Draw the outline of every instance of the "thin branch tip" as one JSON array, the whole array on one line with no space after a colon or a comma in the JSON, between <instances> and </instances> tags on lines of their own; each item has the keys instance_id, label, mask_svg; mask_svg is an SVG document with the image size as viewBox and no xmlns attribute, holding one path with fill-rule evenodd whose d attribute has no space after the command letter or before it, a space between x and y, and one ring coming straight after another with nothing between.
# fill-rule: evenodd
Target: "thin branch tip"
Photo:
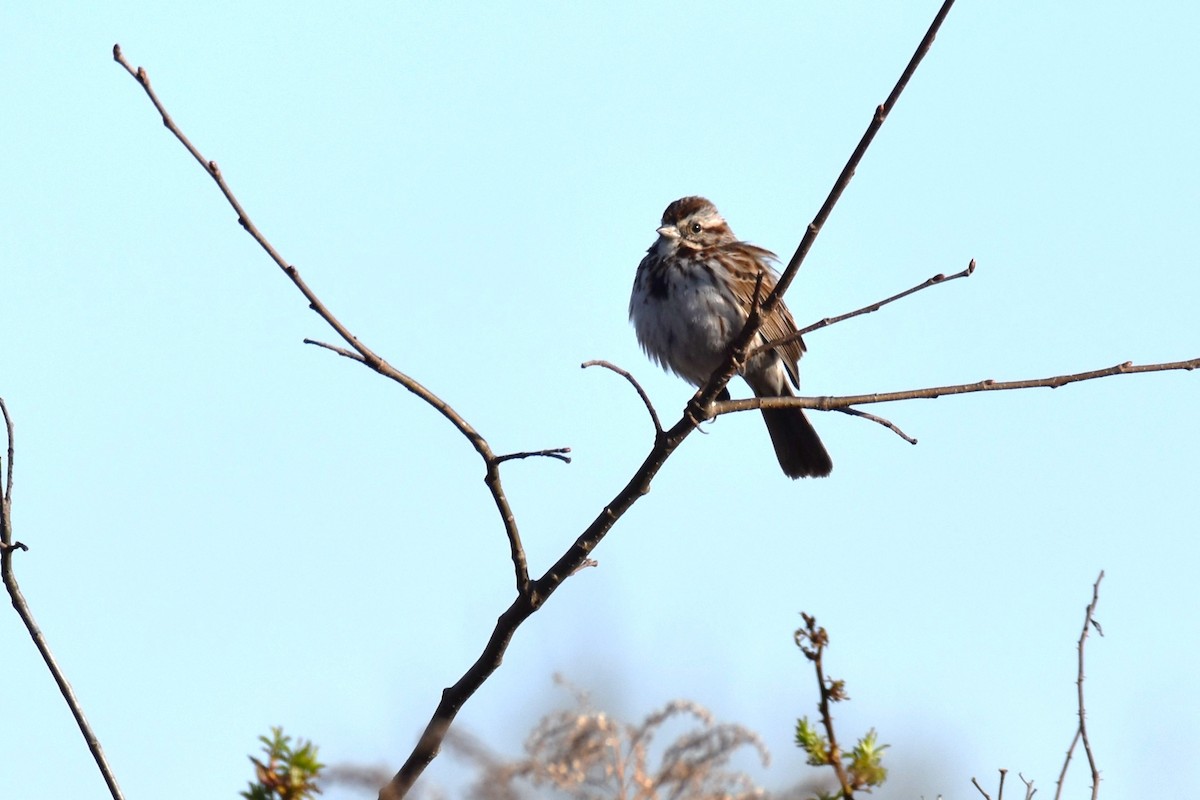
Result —
<instances>
[{"instance_id":1,"label":"thin branch tip","mask_svg":"<svg viewBox=\"0 0 1200 800\"><path fill-rule=\"evenodd\" d=\"M852 408L838 408L833 410L852 416L858 417L872 421L890 430L911 445L917 445L919 440L908 435L892 422L882 417Z\"/></svg>"},{"instance_id":2,"label":"thin branch tip","mask_svg":"<svg viewBox=\"0 0 1200 800\"><path fill-rule=\"evenodd\" d=\"M599 367L607 369L619 375L631 384L639 396L647 410L655 430L657 440L665 434L659 417L648 395L640 384L630 372L606 360L594 359L582 363L580 368Z\"/></svg>"},{"instance_id":3,"label":"thin branch tip","mask_svg":"<svg viewBox=\"0 0 1200 800\"><path fill-rule=\"evenodd\" d=\"M746 357L751 358L757 354L801 339L804 335L859 316L876 312L888 305L924 289L943 284L953 280L969 277L973 271L973 265L948 277L943 273L938 273L923 282L882 300L871 303L855 310L832 317L828 317L781 338L769 341L750 350Z\"/></svg>"}]
</instances>

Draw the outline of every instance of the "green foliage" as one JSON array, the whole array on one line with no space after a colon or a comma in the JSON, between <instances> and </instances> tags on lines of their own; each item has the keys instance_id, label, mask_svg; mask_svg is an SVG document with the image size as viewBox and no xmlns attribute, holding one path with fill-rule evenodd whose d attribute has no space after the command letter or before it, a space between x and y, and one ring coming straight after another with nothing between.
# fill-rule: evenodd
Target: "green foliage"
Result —
<instances>
[{"instance_id":1,"label":"green foliage","mask_svg":"<svg viewBox=\"0 0 1200 800\"><path fill-rule=\"evenodd\" d=\"M802 717L797 723L795 738L797 744L808 756L807 763L812 766L824 766L831 763L828 742L810 723L808 717Z\"/></svg>"},{"instance_id":2,"label":"green foliage","mask_svg":"<svg viewBox=\"0 0 1200 800\"><path fill-rule=\"evenodd\" d=\"M808 755L807 763L812 766L831 766L837 775L841 791L833 794L822 793L816 796L815 800L852 800L855 790L868 791L883 784L888 772L882 765L882 753L889 745L879 745L876 732L873 728L861 737L849 753L843 752L837 742L830 705L849 700L844 681L827 677L824 670L824 652L829 643L829 633L817 624L814 616L801 612L805 625L794 633L795 642L806 658L814 664L820 695L821 722L827 735L821 734L806 716L798 720L795 735L796 744Z\"/></svg>"},{"instance_id":3,"label":"green foliage","mask_svg":"<svg viewBox=\"0 0 1200 800\"><path fill-rule=\"evenodd\" d=\"M256 781L250 783L248 790L239 793L247 800L310 800L321 791L315 783L324 765L317 760L317 747L311 742L300 739L294 749L291 744L291 737L282 735L282 727L272 727L272 737L259 736L266 758L265 762L251 756L250 759L255 766Z\"/></svg>"},{"instance_id":4,"label":"green foliage","mask_svg":"<svg viewBox=\"0 0 1200 800\"><path fill-rule=\"evenodd\" d=\"M883 785L887 776L887 770L882 764L882 752L890 746L879 744L876 731L872 728L867 734L860 738L851 752L838 754L844 762L848 788L852 790L868 790ZM828 741L805 716L797 722L795 737L796 743L808 756L807 763L812 766L832 765L832 754ZM846 795L840 793L815 795L814 800L838 800Z\"/></svg>"},{"instance_id":5,"label":"green foliage","mask_svg":"<svg viewBox=\"0 0 1200 800\"><path fill-rule=\"evenodd\" d=\"M887 770L882 765L882 751L890 746L878 744L876 731L872 728L860 739L851 753L845 756L847 769L852 787L869 789L883 784L887 776Z\"/></svg>"}]
</instances>

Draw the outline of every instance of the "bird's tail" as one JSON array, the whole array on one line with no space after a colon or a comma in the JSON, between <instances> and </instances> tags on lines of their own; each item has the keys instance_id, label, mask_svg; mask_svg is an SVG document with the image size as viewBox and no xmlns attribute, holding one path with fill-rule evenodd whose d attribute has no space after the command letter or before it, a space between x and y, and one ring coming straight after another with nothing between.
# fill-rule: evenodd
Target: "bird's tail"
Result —
<instances>
[{"instance_id":1,"label":"bird's tail","mask_svg":"<svg viewBox=\"0 0 1200 800\"><path fill-rule=\"evenodd\" d=\"M832 461L817 433L801 408L787 409L763 409L763 415L781 468L788 477L795 479L803 477L824 477L830 474L833 466Z\"/></svg>"}]
</instances>

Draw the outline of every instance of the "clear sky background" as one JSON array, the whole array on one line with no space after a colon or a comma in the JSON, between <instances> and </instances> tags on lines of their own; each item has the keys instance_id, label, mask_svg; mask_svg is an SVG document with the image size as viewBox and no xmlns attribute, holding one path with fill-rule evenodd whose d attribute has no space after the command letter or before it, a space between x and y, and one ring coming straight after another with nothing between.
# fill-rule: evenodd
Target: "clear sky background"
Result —
<instances>
[{"instance_id":1,"label":"clear sky background","mask_svg":"<svg viewBox=\"0 0 1200 800\"><path fill-rule=\"evenodd\" d=\"M275 723L319 743L324 760L400 766L444 688L472 662L514 591L507 547L474 452L437 414L385 379L300 340L333 336L239 225L212 183L162 126L141 89L109 57L118 41L207 157L217 160L251 215L342 320L378 352L449 401L502 452L570 445L575 462L511 462L503 472L535 573L540 574L631 475L652 441L645 410L622 379L578 364L604 357L635 371L666 420L676 419L691 390L644 359L626 318L629 287L665 204L686 193L711 196L741 237L788 255L938 8L930 2L498 4L412 3L11 3L1 14L0 389L18 425L15 506L21 584L131 797L230 798L245 785L254 738ZM796 717L815 712L815 684L791 637L804 609L832 633L828 667L854 699L836 710L843 738L877 727L894 777L879 797L970 798L1003 767L1026 774L1049 796L1075 725L1075 644L1093 580L1107 569L1087 665L1090 730L1108 798L1188 796L1200 785L1196 566L1200 375L1172 373L874 407L921 441L915 448L872 423L828 413L814 419L837 465L829 480L792 482L780 475L759 417L725 417L687 441L642 500L595 552L600 567L577 574L517 633L502 668L458 717L461 727L511 756L542 713L571 701L551 680L560 671L610 712L633 720L680 696L759 732L775 756L760 782L781 789L808 774L790 739ZM977 259L977 274L811 336L802 369L808 394L853 394L1198 357L1196 219L1200 208L1198 12L1193 3L961 2L871 150L787 297L802 323L850 310ZM101 797L104 786L15 613L0 613L0 797ZM427 778L456 794L466 767L442 757ZM1075 764L1069 794L1087 795L1086 768Z\"/></svg>"}]
</instances>

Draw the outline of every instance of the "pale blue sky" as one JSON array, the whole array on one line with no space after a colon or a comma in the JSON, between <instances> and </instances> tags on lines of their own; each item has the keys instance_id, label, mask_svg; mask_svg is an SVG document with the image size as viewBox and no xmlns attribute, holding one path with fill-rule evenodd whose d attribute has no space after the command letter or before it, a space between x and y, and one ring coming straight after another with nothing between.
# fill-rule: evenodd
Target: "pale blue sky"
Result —
<instances>
[{"instance_id":1,"label":"pale blue sky","mask_svg":"<svg viewBox=\"0 0 1200 800\"><path fill-rule=\"evenodd\" d=\"M163 128L140 89L109 57L119 41L207 157L217 160L254 219L342 319L374 349L448 400L502 451L571 445L575 462L525 461L504 468L534 572L540 574L626 480L651 443L645 412L623 380L578 364L604 357L635 371L667 420L676 418L691 390L646 361L625 318L630 282L665 204L686 193L711 196L741 237L789 254L936 10L930 3L538 4L44 3L0 11L2 85L0 388L18 424L16 511L22 585L131 797L232 798L244 785L255 737L274 724L317 741L326 760L400 764L445 687L471 663L513 592L507 548L473 451L443 420L395 385L300 340L332 336L246 234L207 177ZM1110 798L1181 795L1200 785L1196 627L1198 376L1176 373L874 407L921 441L915 448L875 425L834 414L814 418L837 466L831 479L795 483L782 478L756 415L726 417L689 440L595 555L601 565L576 576L516 635L502 669L464 709L458 724L511 755L542 712L570 699L550 681L560 670L611 712L635 718L678 696L758 731L776 756L762 783L781 788L805 774L790 737L796 717L814 710L814 681L790 639L804 609L832 630L829 671L847 681L853 701L837 711L845 738L875 725L889 750L893 781L879 797L973 798L972 774L990 786L998 766L1024 772L1049 796L1074 725L1074 645L1095 574L1107 569L1098 616L1107 636L1089 643L1089 726ZM811 394L852 394L994 378L1012 379L1200 355L1195 235L1200 179L1194 4L961 2L861 167L787 298L802 322L847 311L978 259L977 275L809 337L802 373ZM15 614L1 614L0 797L101 797L104 787ZM463 767L439 758L428 779L455 788ZM1085 769L1076 764L1071 796L1086 794Z\"/></svg>"}]
</instances>

